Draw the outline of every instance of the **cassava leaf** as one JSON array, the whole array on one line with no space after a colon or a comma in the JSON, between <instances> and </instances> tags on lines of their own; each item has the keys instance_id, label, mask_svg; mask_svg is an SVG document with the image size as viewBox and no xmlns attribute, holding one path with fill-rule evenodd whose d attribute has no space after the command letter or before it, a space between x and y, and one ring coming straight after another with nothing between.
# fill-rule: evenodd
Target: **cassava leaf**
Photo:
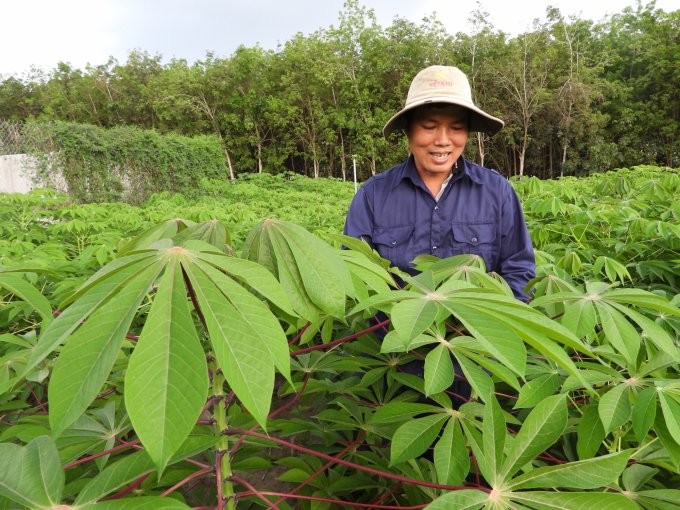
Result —
<instances>
[{"instance_id":1,"label":"cassava leaf","mask_svg":"<svg viewBox=\"0 0 680 510\"><path fill-rule=\"evenodd\" d=\"M49 390L50 411L49 416L52 433L55 438L77 419L99 393L111 370L133 319L141 302L147 294L164 266L161 261L140 272L132 283L126 286L115 296L96 311L92 315L67 342L58 359L52 374Z\"/></svg>"},{"instance_id":2,"label":"cassava leaf","mask_svg":"<svg viewBox=\"0 0 680 510\"><path fill-rule=\"evenodd\" d=\"M434 414L426 417L413 420L406 423L397 429L392 441L390 466L415 458L425 452L433 443L442 427L442 422L450 416L446 414Z\"/></svg>"},{"instance_id":3,"label":"cassava leaf","mask_svg":"<svg viewBox=\"0 0 680 510\"><path fill-rule=\"evenodd\" d=\"M206 399L209 384L205 355L194 326L187 300L180 261L185 250L171 250L170 259L163 278L160 283L146 322L130 360L125 379L125 401L134 429L157 466L159 479L167 463L194 427Z\"/></svg>"},{"instance_id":4,"label":"cassava leaf","mask_svg":"<svg viewBox=\"0 0 680 510\"><path fill-rule=\"evenodd\" d=\"M24 506L41 509L51 509L60 503L64 487L64 474L57 449L49 436L39 436L23 447L8 443L0 443L0 494Z\"/></svg>"}]
</instances>

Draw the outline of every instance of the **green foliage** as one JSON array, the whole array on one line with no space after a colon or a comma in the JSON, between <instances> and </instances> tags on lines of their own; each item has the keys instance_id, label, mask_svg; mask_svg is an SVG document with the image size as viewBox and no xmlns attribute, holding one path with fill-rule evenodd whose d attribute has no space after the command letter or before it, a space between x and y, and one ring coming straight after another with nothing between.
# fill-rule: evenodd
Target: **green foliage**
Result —
<instances>
[{"instance_id":1,"label":"green foliage","mask_svg":"<svg viewBox=\"0 0 680 510\"><path fill-rule=\"evenodd\" d=\"M29 131L38 129L45 139L35 167L34 180L39 187L53 187L65 189L73 200L81 203L125 201L134 204L140 204L148 199L152 194L167 191L174 193L195 187L202 178L227 178L224 155L219 139L213 136L186 137L173 134L162 135L152 130L144 130L134 127L117 127L109 130L90 125L64 122L54 122L46 125L24 128Z\"/></svg>"},{"instance_id":2,"label":"green foliage","mask_svg":"<svg viewBox=\"0 0 680 510\"><path fill-rule=\"evenodd\" d=\"M0 197L0 226L4 233L0 274L0 508L53 509L63 505L84 509L217 507L218 486L225 508L251 508L265 504L244 483L266 492L260 477L243 477L279 466L278 481L296 486L301 509L322 508L326 499L361 503L403 507L516 509L675 509L680 501L680 313L677 282L680 233L676 211L678 181L669 170L646 167L580 180L516 182L537 249L538 277L528 285L532 299L528 305L514 299L500 276L486 273L481 257L464 255L443 260L419 256L417 278L400 273L363 242L340 236L341 212L331 210L301 227L294 222L309 206L304 197L349 200L352 190L339 182L268 175L232 184L209 181L213 195L193 199L156 196L144 209L125 204L69 205L66 197L44 190ZM220 223L195 211L222 213L240 198L264 216ZM473 389L469 400L455 410L448 390L454 378L454 358ZM369 320L380 311L388 315L383 343L371 334ZM424 377L403 373L396 367L424 357ZM602 182L627 180L620 196L602 195ZM190 490L190 482L219 477L201 490ZM290 211L282 197L299 197L299 211ZM560 207L541 205L552 195L560 197ZM289 408L271 410L279 398L288 398ZM400 276L408 285L398 291L391 277Z\"/></svg>"}]
</instances>

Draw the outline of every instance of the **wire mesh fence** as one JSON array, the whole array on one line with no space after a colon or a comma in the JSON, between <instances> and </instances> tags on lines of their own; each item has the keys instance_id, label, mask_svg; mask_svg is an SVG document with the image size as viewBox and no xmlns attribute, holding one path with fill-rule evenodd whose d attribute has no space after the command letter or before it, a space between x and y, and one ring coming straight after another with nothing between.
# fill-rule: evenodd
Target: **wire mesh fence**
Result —
<instances>
[{"instance_id":1,"label":"wire mesh fence","mask_svg":"<svg viewBox=\"0 0 680 510\"><path fill-rule=\"evenodd\" d=\"M35 185L29 175L31 167L35 159L30 155L45 148L45 138L43 138L43 127L38 124L27 124L22 122L0 119L0 192L12 193L16 192L25 193L31 190Z\"/></svg>"},{"instance_id":2,"label":"wire mesh fence","mask_svg":"<svg viewBox=\"0 0 680 510\"><path fill-rule=\"evenodd\" d=\"M0 156L7 155L26 154L30 154L44 149L46 141L43 136L44 127L39 124L27 124L23 122L3 119L0 119Z\"/></svg>"}]
</instances>

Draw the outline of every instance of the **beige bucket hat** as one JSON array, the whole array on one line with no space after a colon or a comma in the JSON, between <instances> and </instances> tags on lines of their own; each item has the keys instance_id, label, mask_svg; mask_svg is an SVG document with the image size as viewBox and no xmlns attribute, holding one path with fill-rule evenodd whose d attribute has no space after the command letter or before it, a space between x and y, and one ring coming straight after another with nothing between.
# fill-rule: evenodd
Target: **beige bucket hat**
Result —
<instances>
[{"instance_id":1,"label":"beige bucket hat","mask_svg":"<svg viewBox=\"0 0 680 510\"><path fill-rule=\"evenodd\" d=\"M383 134L387 139L396 130L404 128L404 113L422 105L432 103L448 103L463 106L471 111L470 132L479 131L491 136L499 132L505 126L503 121L488 114L475 106L472 99L471 89L466 75L459 68L447 66L431 66L417 73L411 84L406 101L405 107L390 119L383 128Z\"/></svg>"}]
</instances>

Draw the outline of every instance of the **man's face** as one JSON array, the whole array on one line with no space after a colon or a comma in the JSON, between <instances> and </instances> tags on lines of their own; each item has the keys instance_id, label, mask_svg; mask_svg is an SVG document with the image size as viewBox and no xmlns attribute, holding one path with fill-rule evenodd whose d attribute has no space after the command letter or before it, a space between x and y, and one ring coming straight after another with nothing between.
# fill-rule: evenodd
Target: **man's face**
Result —
<instances>
[{"instance_id":1,"label":"man's face","mask_svg":"<svg viewBox=\"0 0 680 510\"><path fill-rule=\"evenodd\" d=\"M468 112L465 108L455 105L451 105L444 107L421 107L416 110L406 132L409 140L410 149L414 157L418 172L429 174L448 174L454 163L462 153L468 137Z\"/></svg>"}]
</instances>

